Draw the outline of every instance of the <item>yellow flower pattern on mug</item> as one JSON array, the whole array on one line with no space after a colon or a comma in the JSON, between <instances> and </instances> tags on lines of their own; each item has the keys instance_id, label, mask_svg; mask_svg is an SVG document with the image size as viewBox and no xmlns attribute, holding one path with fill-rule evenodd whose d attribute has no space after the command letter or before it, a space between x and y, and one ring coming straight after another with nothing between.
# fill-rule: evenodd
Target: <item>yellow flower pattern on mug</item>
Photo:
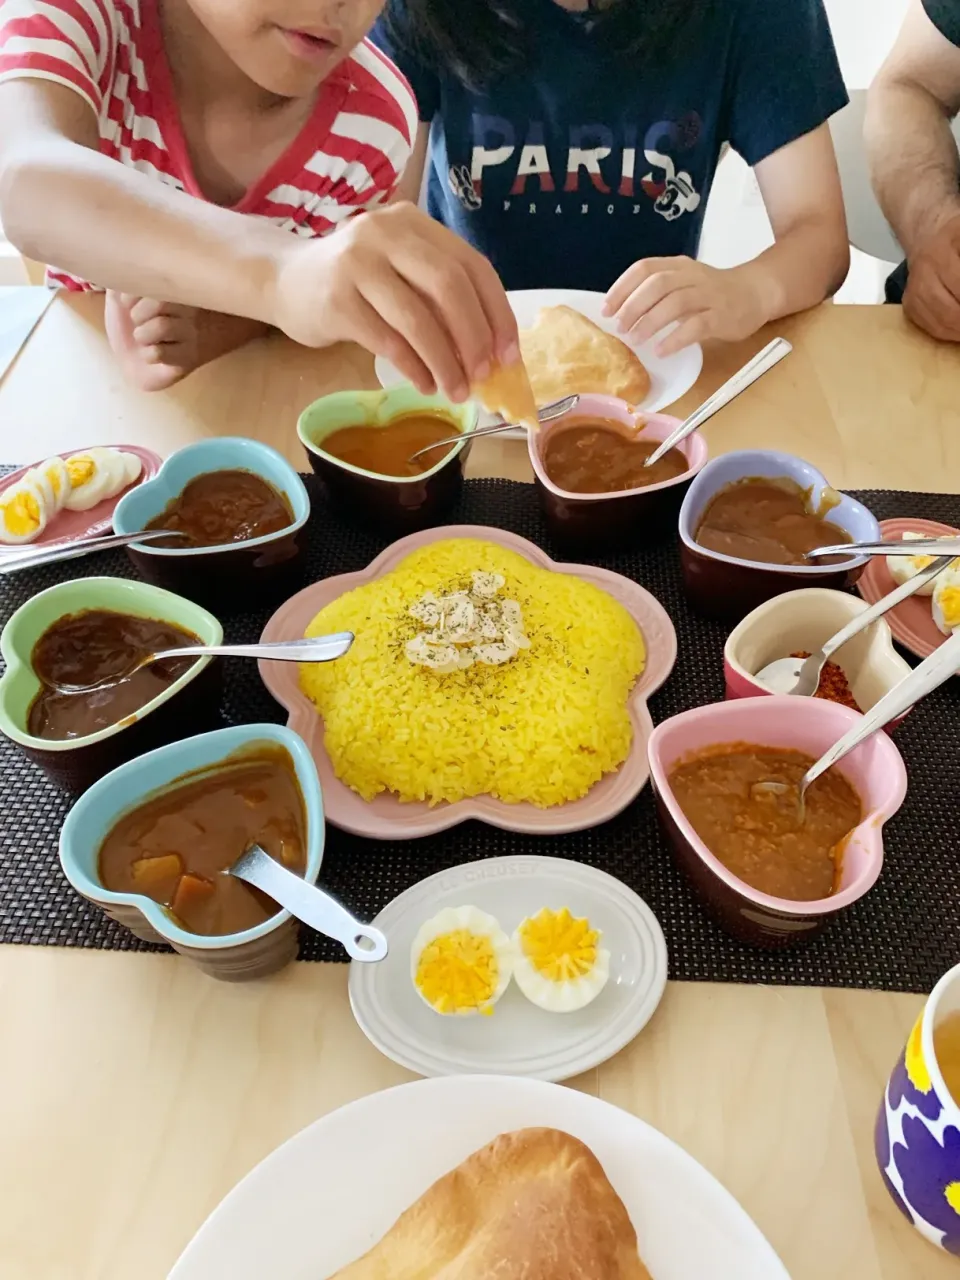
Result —
<instances>
[{"instance_id":1,"label":"yellow flower pattern on mug","mask_svg":"<svg viewBox=\"0 0 960 1280\"><path fill-rule=\"evenodd\" d=\"M921 1093L930 1093L933 1087L933 1083L922 1053L922 1035L923 1015L921 1014L915 1025L907 1043L905 1054L905 1065L907 1074L912 1085Z\"/></svg>"},{"instance_id":2,"label":"yellow flower pattern on mug","mask_svg":"<svg viewBox=\"0 0 960 1280\"><path fill-rule=\"evenodd\" d=\"M955 1181L948 1184L944 1191L945 1198L956 1214L960 1215L960 1182Z\"/></svg>"}]
</instances>

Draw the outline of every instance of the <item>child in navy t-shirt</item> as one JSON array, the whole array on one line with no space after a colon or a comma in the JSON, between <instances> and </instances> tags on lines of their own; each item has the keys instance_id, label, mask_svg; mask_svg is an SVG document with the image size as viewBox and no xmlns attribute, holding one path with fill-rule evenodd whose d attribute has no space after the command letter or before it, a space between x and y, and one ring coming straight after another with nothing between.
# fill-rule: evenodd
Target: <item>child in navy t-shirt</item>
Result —
<instances>
[{"instance_id":1,"label":"child in navy t-shirt","mask_svg":"<svg viewBox=\"0 0 960 1280\"><path fill-rule=\"evenodd\" d=\"M372 36L408 76L418 99L421 125L420 155L429 163L429 212L489 256L508 289L564 287L609 291L608 308L644 339L675 319L682 323L666 350L706 337L743 338L769 320L821 301L841 283L849 262L842 199L827 121L847 100L821 0L390 0ZM778 244L751 264L722 273L695 261L706 203L722 147L727 141L755 168ZM413 164L404 189L415 200L422 167Z\"/></svg>"}]
</instances>

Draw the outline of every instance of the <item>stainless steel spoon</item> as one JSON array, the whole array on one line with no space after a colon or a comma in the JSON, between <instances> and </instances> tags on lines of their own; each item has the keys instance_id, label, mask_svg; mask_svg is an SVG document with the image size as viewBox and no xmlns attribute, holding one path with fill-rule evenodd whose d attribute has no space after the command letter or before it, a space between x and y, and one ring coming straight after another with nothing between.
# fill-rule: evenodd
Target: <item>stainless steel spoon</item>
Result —
<instances>
[{"instance_id":1,"label":"stainless steel spoon","mask_svg":"<svg viewBox=\"0 0 960 1280\"><path fill-rule=\"evenodd\" d=\"M361 922L328 893L297 876L268 855L261 846L254 844L225 872L261 890L296 917L324 935L340 942L353 960L363 963L373 963L383 960L388 954L388 941L381 931Z\"/></svg>"},{"instance_id":2,"label":"stainless steel spoon","mask_svg":"<svg viewBox=\"0 0 960 1280\"><path fill-rule=\"evenodd\" d=\"M112 534L97 538L31 549L9 547L0 552L0 576L13 574L26 570L85 556L92 553L173 536L186 538L190 536L180 531L164 530L155 530L124 534Z\"/></svg>"},{"instance_id":3,"label":"stainless steel spoon","mask_svg":"<svg viewBox=\"0 0 960 1280\"><path fill-rule=\"evenodd\" d=\"M805 796L813 782L867 739L890 723L960 671L960 630L957 630L929 657L882 698L805 773L798 787L776 781L764 781L753 784L752 793L784 796L796 791L798 826L805 820Z\"/></svg>"},{"instance_id":4,"label":"stainless steel spoon","mask_svg":"<svg viewBox=\"0 0 960 1280\"><path fill-rule=\"evenodd\" d=\"M903 541L898 540L857 543L845 543L817 548L805 553L805 558L814 559L829 555L874 557L893 555L911 556L920 555L949 555L954 558L960 556L960 536L945 536Z\"/></svg>"},{"instance_id":5,"label":"stainless steel spoon","mask_svg":"<svg viewBox=\"0 0 960 1280\"><path fill-rule=\"evenodd\" d=\"M410 455L407 461L412 462L435 449L473 439L497 434L516 429L516 424L508 423L499 423L484 427L478 428L470 432L460 433L438 441ZM548 405L538 410L538 419L541 424L550 422L571 411L579 403L580 395L571 395Z\"/></svg>"},{"instance_id":6,"label":"stainless steel spoon","mask_svg":"<svg viewBox=\"0 0 960 1280\"><path fill-rule=\"evenodd\" d=\"M176 658L233 657L311 663L332 661L346 654L354 641L354 633L342 632L316 638L281 642L210 646L201 645L178 647L147 654L139 658L126 670L105 680L85 685L61 684L39 676L47 686L62 694L79 694L110 688L131 677L135 672L158 661Z\"/></svg>"},{"instance_id":7,"label":"stainless steel spoon","mask_svg":"<svg viewBox=\"0 0 960 1280\"><path fill-rule=\"evenodd\" d=\"M725 383L668 436L644 462L644 467L650 467L675 446L696 430L793 351L792 344L781 338L776 338Z\"/></svg>"},{"instance_id":8,"label":"stainless steel spoon","mask_svg":"<svg viewBox=\"0 0 960 1280\"><path fill-rule=\"evenodd\" d=\"M953 557L948 555L940 557L925 569L855 617L820 648L806 659L787 657L773 661L759 671L754 678L776 693L803 696L813 696L817 690L824 665L845 644L937 576L953 562Z\"/></svg>"}]
</instances>

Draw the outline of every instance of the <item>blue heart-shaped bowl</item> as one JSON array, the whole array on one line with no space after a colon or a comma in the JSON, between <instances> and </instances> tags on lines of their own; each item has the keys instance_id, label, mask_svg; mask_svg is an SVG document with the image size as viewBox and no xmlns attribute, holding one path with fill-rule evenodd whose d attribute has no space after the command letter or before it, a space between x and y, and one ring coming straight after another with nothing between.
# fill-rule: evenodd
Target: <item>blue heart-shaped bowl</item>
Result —
<instances>
[{"instance_id":1,"label":"blue heart-shaped bowl","mask_svg":"<svg viewBox=\"0 0 960 1280\"><path fill-rule=\"evenodd\" d=\"M201 441L177 451L165 461L156 476L130 491L118 504L112 519L116 533L139 532L177 498L189 482L201 475L222 470L245 470L261 477L285 496L294 516L291 525L270 535L217 547L160 547L147 543L131 544L127 551L139 571L146 579L206 605L223 608L248 607L252 597L257 604L287 597L298 587L301 567L301 533L310 515L310 499L300 475L276 450L255 440L237 437L223 437Z\"/></svg>"},{"instance_id":2,"label":"blue heart-shaped bowl","mask_svg":"<svg viewBox=\"0 0 960 1280\"><path fill-rule=\"evenodd\" d=\"M60 861L66 877L77 891L145 941L166 942L215 977L236 981L260 977L293 960L297 949L297 923L285 909L253 928L229 935L205 936L183 930L164 906L143 895L110 891L101 884L98 871L99 851L105 838L119 819L186 775L229 764L232 758L242 758L261 744L282 748L289 756L304 802L306 817L307 859L305 879L313 885L318 877L324 853L325 823L321 790L315 764L301 738L288 728L271 724L252 724L217 730L160 748L126 764L103 777L82 796L67 817L60 835Z\"/></svg>"}]
</instances>

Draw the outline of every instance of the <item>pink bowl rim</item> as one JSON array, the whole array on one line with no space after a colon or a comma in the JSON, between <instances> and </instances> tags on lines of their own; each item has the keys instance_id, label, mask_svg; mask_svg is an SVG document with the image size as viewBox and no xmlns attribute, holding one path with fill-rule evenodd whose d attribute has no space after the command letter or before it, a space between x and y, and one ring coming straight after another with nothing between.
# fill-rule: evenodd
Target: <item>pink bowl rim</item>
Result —
<instances>
[{"instance_id":1,"label":"pink bowl rim","mask_svg":"<svg viewBox=\"0 0 960 1280\"><path fill-rule=\"evenodd\" d=\"M880 839L879 855L855 882L839 893L823 899L800 901L779 898L754 889L727 869L703 843L676 803L660 754L660 743L669 728L680 722L695 719L723 720L732 715L754 714L767 721L781 710L786 717L797 709L797 699L789 695L773 695L763 698L721 702L683 712L663 722L655 728L648 745L652 780L657 792L687 843L705 865L725 886L753 904L781 915L818 917L838 912L865 896L877 881L883 866L883 845ZM866 814L851 834L873 828L879 834L884 826L902 807L907 792L907 772L901 753L888 735L879 732L873 739L889 763L891 780L886 803ZM826 719L835 715L848 721L848 728L862 718L861 714L836 703L804 699L803 707L815 708L805 713Z\"/></svg>"},{"instance_id":2,"label":"pink bowl rim","mask_svg":"<svg viewBox=\"0 0 960 1280\"><path fill-rule=\"evenodd\" d=\"M769 695L773 693L744 667L738 656L738 648L748 629L761 617L775 613L784 601L799 595L810 597L835 596L864 606L863 610L856 610L851 613L851 618L870 607L862 598L840 590L822 587L808 587L783 593L759 605L741 620L727 638L723 653L724 661L734 673L757 690L758 694ZM868 629L875 628L875 636L879 636L879 646L885 657L901 663L903 667L901 678L909 674L912 669L896 650L891 630L885 618L879 618Z\"/></svg>"},{"instance_id":3,"label":"pink bowl rim","mask_svg":"<svg viewBox=\"0 0 960 1280\"><path fill-rule=\"evenodd\" d=\"M593 502L612 501L654 493L688 482L700 472L708 460L708 445L699 432L695 432L676 447L688 458L689 468L680 475L653 485L608 493L589 494L575 493L562 489L551 480L544 469L540 455L540 449L553 432L561 430L567 422L567 414L533 432L528 432L528 450L530 461L538 481L550 492L557 496L574 501ZM650 414L636 409L625 401L612 396L584 395L569 416L571 420L585 415L598 416L629 416L633 421L653 428L654 436L664 440L682 421L670 414L658 413Z\"/></svg>"},{"instance_id":4,"label":"pink bowl rim","mask_svg":"<svg viewBox=\"0 0 960 1280\"><path fill-rule=\"evenodd\" d=\"M429 809L425 804L405 804L383 793L373 803L364 802L337 778L323 744L323 721L300 687L293 664L259 661L260 676L269 692L288 711L288 726L303 737L314 757L320 776L327 820L340 829L363 837L394 840L414 839L448 830L472 818L515 833L555 835L590 829L612 819L633 802L650 777L647 746L654 727L647 700L668 679L677 659L677 636L670 617L656 598L633 580L594 566L556 563L534 544L512 533L481 525L441 526L412 534L391 544L363 570L324 579L296 594L273 614L262 635L264 641L302 638L304 626L321 608L348 591L381 577L414 551L431 543L459 538L492 541L521 555L535 566L576 576L608 592L627 609L643 634L647 653L646 667L627 700L634 736L628 756L618 770L605 776L580 800L544 810L528 803L507 804L486 794Z\"/></svg>"}]
</instances>

